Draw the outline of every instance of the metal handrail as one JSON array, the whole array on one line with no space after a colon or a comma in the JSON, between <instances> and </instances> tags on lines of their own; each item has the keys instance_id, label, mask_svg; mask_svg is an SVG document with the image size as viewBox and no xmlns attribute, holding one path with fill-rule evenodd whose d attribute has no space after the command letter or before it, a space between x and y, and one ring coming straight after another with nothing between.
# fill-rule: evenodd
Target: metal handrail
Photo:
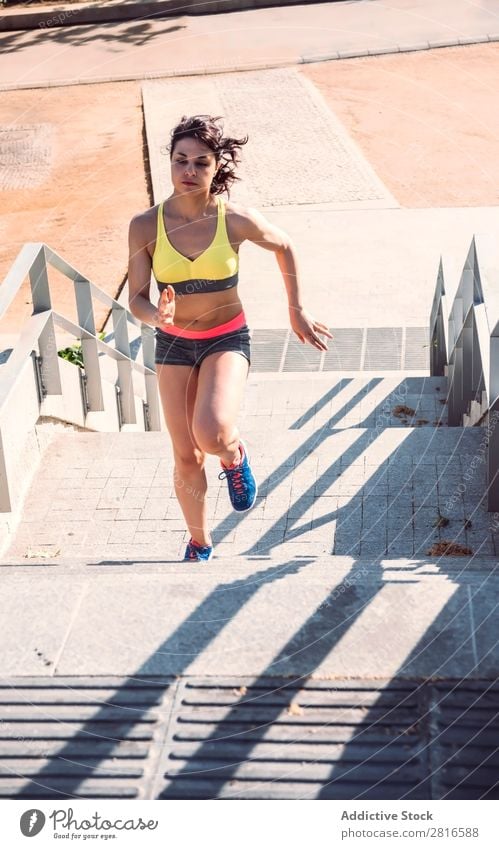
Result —
<instances>
[{"instance_id":1,"label":"metal handrail","mask_svg":"<svg viewBox=\"0 0 499 849\"><path fill-rule=\"evenodd\" d=\"M27 362L33 360L32 377L29 384L30 404L26 430L33 426L51 396L63 396L67 379L61 380L61 370L68 365L58 355L55 327L60 327L81 341L83 370L77 369L84 386L84 397L80 411L84 426L93 426L87 421L92 413L107 411L105 394L101 363L115 361L117 370L114 405L119 429L124 425L133 425L140 429L161 430L159 398L154 360L154 330L138 319L125 307L100 289L44 243L26 243L20 251L0 288L0 319L5 315L28 276L32 293L33 313L24 326L7 360L0 368L0 512L11 512L13 503L6 446L13 441L7 406L15 391L26 378ZM72 282L76 299L77 323L52 309L47 265L54 267ZM99 338L95 328L94 299L104 303L111 311L113 327L114 346ZM142 362L132 359L129 331L130 323L140 329ZM144 380L145 403L142 397L143 412L138 416L136 406L141 396L136 397L133 379L135 373ZM35 386L38 400L36 406L32 402Z\"/></svg>"},{"instance_id":2,"label":"metal handrail","mask_svg":"<svg viewBox=\"0 0 499 849\"><path fill-rule=\"evenodd\" d=\"M472 240L452 303L448 304L445 284L444 263L440 260L430 318L430 375L448 375L448 425L453 426L485 425L487 429L487 498L489 511L499 511L499 398L499 301L496 296L497 272L499 261L495 248L488 236L475 235Z\"/></svg>"}]
</instances>

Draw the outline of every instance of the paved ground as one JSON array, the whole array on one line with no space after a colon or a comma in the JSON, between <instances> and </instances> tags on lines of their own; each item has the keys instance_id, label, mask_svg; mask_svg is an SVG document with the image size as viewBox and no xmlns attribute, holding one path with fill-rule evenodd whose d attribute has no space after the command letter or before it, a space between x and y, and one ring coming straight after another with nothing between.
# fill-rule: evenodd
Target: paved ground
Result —
<instances>
[{"instance_id":1,"label":"paved ground","mask_svg":"<svg viewBox=\"0 0 499 849\"><path fill-rule=\"evenodd\" d=\"M367 156L378 174L402 206L413 208L476 206L499 206L499 165L496 148L499 131L499 118L495 110L490 110L491 74L499 74L499 43L387 56L333 63L321 63L302 67L302 73L315 84L331 108Z\"/></svg>"},{"instance_id":2,"label":"paved ground","mask_svg":"<svg viewBox=\"0 0 499 849\"><path fill-rule=\"evenodd\" d=\"M0 663L1 676L25 675L60 676L131 676L135 681L149 675L262 676L309 676L315 678L405 679L496 678L498 665L497 636L494 630L494 599L498 582L488 563L480 560L464 569L459 558L445 558L437 566L428 559L395 558L383 562L371 557L308 558L298 553L265 559L254 557L189 568L149 554L123 561L63 559L60 566L3 566L2 587L5 604L2 620L5 635Z\"/></svg>"},{"instance_id":3,"label":"paved ground","mask_svg":"<svg viewBox=\"0 0 499 849\"><path fill-rule=\"evenodd\" d=\"M458 0L420 0L416 9L410 0L392 0L385 2L360 2L330 3L292 7L288 6L210 16L182 16L155 21L134 21L128 23L56 28L46 31L14 32L3 36L0 75L4 86L43 85L65 82L136 78L149 74L158 75L212 72L315 60L338 55L357 55L371 51L425 48L433 44L457 44L460 40L499 38L496 3L492 0L484 0L479 4ZM68 69L69 50L72 61Z\"/></svg>"}]
</instances>

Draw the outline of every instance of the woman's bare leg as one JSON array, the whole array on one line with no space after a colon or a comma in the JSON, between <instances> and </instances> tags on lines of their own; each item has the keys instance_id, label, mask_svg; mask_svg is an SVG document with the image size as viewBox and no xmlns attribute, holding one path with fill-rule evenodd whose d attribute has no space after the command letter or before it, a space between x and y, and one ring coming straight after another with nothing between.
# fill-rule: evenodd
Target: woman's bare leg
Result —
<instances>
[{"instance_id":1,"label":"woman's bare leg","mask_svg":"<svg viewBox=\"0 0 499 849\"><path fill-rule=\"evenodd\" d=\"M199 369L195 402L192 423L192 432L197 445L206 453L214 454L227 466L239 460L239 432L236 421L245 386L249 368L247 359L235 351L224 351L211 354L204 358Z\"/></svg>"},{"instance_id":2,"label":"woman's bare leg","mask_svg":"<svg viewBox=\"0 0 499 849\"><path fill-rule=\"evenodd\" d=\"M198 369L187 366L157 364L158 385L166 424L172 441L175 465L174 474L175 491L191 536L202 545L212 545L207 522L206 491L207 483L204 467L205 461L205 453L198 445L193 435L192 423L198 380Z\"/></svg>"}]
</instances>

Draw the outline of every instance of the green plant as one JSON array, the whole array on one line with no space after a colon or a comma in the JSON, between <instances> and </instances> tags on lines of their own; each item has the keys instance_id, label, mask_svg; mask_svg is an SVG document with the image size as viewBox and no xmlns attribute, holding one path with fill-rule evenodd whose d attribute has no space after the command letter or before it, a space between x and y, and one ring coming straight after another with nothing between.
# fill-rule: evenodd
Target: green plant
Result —
<instances>
[{"instance_id":1,"label":"green plant","mask_svg":"<svg viewBox=\"0 0 499 849\"><path fill-rule=\"evenodd\" d=\"M73 345L59 350L58 355L62 358L82 368L84 367L81 342L77 342ZM105 332L103 331L98 334L98 338L102 341L105 337Z\"/></svg>"}]
</instances>

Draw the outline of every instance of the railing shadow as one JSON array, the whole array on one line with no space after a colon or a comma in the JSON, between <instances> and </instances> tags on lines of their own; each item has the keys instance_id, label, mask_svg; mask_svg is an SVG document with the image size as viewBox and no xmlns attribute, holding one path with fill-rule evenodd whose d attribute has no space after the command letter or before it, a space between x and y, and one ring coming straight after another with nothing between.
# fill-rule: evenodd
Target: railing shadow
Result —
<instances>
[{"instance_id":1,"label":"railing shadow","mask_svg":"<svg viewBox=\"0 0 499 849\"><path fill-rule=\"evenodd\" d=\"M259 482L260 490L268 494L274 492L277 488L309 454L321 446L330 434L332 426L354 408L366 392L365 386L353 398L346 402L336 414L326 423L305 439L303 443L290 454L288 458L276 467L268 477ZM214 530L219 542L230 532L242 522L244 516L235 516L231 515L220 522ZM341 379L334 387L326 393L321 405L324 405L342 391L347 383ZM368 387L374 387L380 382L381 378L374 378L368 382ZM267 543L268 534L262 539L264 551L266 546L270 549L271 545ZM300 417L303 421L307 413ZM253 553L253 549L245 553Z\"/></svg>"},{"instance_id":2,"label":"railing shadow","mask_svg":"<svg viewBox=\"0 0 499 849\"><path fill-rule=\"evenodd\" d=\"M333 549L332 532L329 553L353 555L366 554L377 556L388 554L403 554L424 556L429 545L447 538L446 523L450 525L453 542L464 544L470 539L482 548L480 553L490 555L494 553L492 533L495 519L485 513L482 501L485 484L484 467L472 462L476 453L476 430L463 434L445 461L438 452L442 433L436 428L419 428L408 432L393 453L389 454L365 483L351 486L342 506L313 519L313 527L317 529L335 521L337 532ZM383 398L354 428L367 428L348 448L318 475L273 521L257 542L246 550L245 554L269 554L283 543L305 540L311 523L298 524L312 501L336 492L330 487L336 482L341 483L341 475L364 454L389 425ZM380 378L373 378L334 413L260 483L261 491L268 495L289 477L314 450L325 454L327 440L340 432L334 428L380 383ZM296 430L309 423L313 416L337 396L349 381L342 379L292 424L289 430ZM231 515L219 523L214 532L218 541L240 524L243 517ZM404 398L417 385L414 379L406 378L403 383L389 394ZM465 485L459 488L463 447L472 473ZM390 535L386 536L387 511L397 519ZM372 516L363 516L363 505L368 505ZM444 503L446 516L440 517L440 507ZM458 480L455 476L454 463L459 467ZM385 533L385 546L378 538ZM412 457L417 458L413 466Z\"/></svg>"}]
</instances>

